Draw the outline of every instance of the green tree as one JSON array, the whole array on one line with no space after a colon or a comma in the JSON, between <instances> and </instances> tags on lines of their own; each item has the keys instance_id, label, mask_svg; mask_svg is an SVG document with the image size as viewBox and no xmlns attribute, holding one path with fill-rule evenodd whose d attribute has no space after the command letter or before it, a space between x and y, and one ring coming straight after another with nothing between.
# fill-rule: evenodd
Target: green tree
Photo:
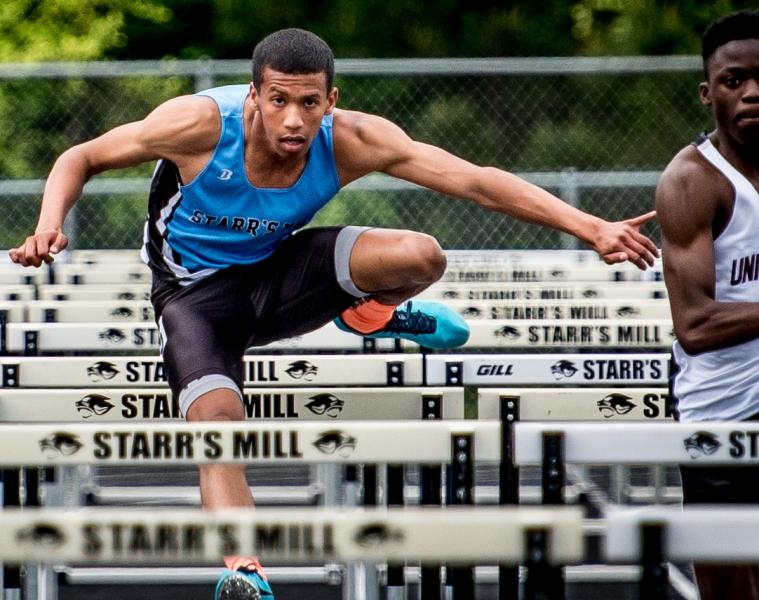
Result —
<instances>
[{"instance_id":1,"label":"green tree","mask_svg":"<svg viewBox=\"0 0 759 600\"><path fill-rule=\"evenodd\" d=\"M0 61L90 60L102 58L106 52L129 42L123 31L127 18L137 18L155 23L166 23L171 17L171 12L158 0L6 0L0 4Z\"/></svg>"}]
</instances>

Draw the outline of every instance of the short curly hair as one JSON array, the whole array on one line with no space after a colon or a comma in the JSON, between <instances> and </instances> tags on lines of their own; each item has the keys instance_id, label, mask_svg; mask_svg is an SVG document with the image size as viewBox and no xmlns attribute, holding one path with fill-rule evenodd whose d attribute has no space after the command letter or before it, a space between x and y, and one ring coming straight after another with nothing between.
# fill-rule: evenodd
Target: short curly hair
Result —
<instances>
[{"instance_id":1,"label":"short curly hair","mask_svg":"<svg viewBox=\"0 0 759 600\"><path fill-rule=\"evenodd\" d=\"M263 39L254 48L252 59L252 80L256 89L260 91L263 71L267 67L279 72L289 74L310 74L324 72L326 76L328 91L332 89L335 69L333 52L325 41L313 33L297 28L289 28L274 32Z\"/></svg>"},{"instance_id":2,"label":"short curly hair","mask_svg":"<svg viewBox=\"0 0 759 600\"><path fill-rule=\"evenodd\" d=\"M742 10L725 16L711 23L704 32L702 39L702 54L704 74L708 79L708 64L709 60L718 48L734 40L759 39L759 10Z\"/></svg>"}]
</instances>

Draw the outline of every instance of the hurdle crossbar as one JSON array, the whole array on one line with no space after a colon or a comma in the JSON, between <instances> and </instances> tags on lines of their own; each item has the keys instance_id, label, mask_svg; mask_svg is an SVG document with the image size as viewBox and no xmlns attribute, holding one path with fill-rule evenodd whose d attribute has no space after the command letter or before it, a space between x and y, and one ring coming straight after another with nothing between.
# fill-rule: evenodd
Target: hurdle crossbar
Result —
<instances>
[{"instance_id":1,"label":"hurdle crossbar","mask_svg":"<svg viewBox=\"0 0 759 600\"><path fill-rule=\"evenodd\" d=\"M330 387L326 388L243 388L242 403L246 418L255 420L324 421L328 423L362 420L421 420L430 406L435 407L441 418L448 420L463 420L465 416L463 388L445 387ZM161 388L24 389L0 388L0 422L121 422L185 420L177 399L167 387Z\"/></svg>"},{"instance_id":2,"label":"hurdle crossbar","mask_svg":"<svg viewBox=\"0 0 759 600\"><path fill-rule=\"evenodd\" d=\"M426 356L427 383L431 385L549 385L554 386L577 385L650 385L667 383L670 355L663 353L644 353L562 354L448 354L430 355Z\"/></svg>"},{"instance_id":3,"label":"hurdle crossbar","mask_svg":"<svg viewBox=\"0 0 759 600\"><path fill-rule=\"evenodd\" d=\"M465 347L546 348L653 348L659 349L670 348L674 339L671 319L634 320L612 319L580 320L569 320L521 321L501 320L472 320L468 322L471 332ZM411 343L404 340L404 345Z\"/></svg>"},{"instance_id":4,"label":"hurdle crossbar","mask_svg":"<svg viewBox=\"0 0 759 600\"><path fill-rule=\"evenodd\" d=\"M514 424L514 462L518 465L539 464L543 461L542 441L545 436L560 436L563 440L563 451L566 462L593 464L738 464L759 463L759 425L751 422L657 423L548 423L527 422Z\"/></svg>"},{"instance_id":5,"label":"hurdle crossbar","mask_svg":"<svg viewBox=\"0 0 759 600\"><path fill-rule=\"evenodd\" d=\"M516 404L514 409L519 421L600 421L605 422L624 421L673 420L673 414L669 404L669 394L667 388L584 388L479 388L478 393L478 419L497 419L501 417L501 403L503 398Z\"/></svg>"},{"instance_id":6,"label":"hurdle crossbar","mask_svg":"<svg viewBox=\"0 0 759 600\"><path fill-rule=\"evenodd\" d=\"M642 531L643 527L654 526L663 528L662 552L665 559L674 562L702 562L725 563L755 562L759 556L759 515L754 506L705 505L678 507L650 506L637 508L610 508L606 515L605 558L610 563L635 563L641 560L644 552Z\"/></svg>"},{"instance_id":7,"label":"hurdle crossbar","mask_svg":"<svg viewBox=\"0 0 759 600\"><path fill-rule=\"evenodd\" d=\"M583 545L581 510L573 508L548 509L536 507L500 508L476 508L448 507L444 509L309 510L275 509L202 511L195 509L113 509L81 510L47 509L3 510L0 514L0 559L7 562L69 562L136 564L159 561L163 563L218 562L223 554L261 555L268 561L354 560L465 563L489 561L518 564L529 560L528 533L539 531L547 535L546 560L554 564L576 563L582 561Z\"/></svg>"},{"instance_id":8,"label":"hurdle crossbar","mask_svg":"<svg viewBox=\"0 0 759 600\"><path fill-rule=\"evenodd\" d=\"M75 351L158 351L160 337L157 325L144 322L59 323L46 323L9 323L6 332L7 341L5 350L32 355L42 352ZM264 347L270 350L293 350L304 349L361 351L367 349L367 339L338 329L333 323L329 323L319 329L303 335L274 342ZM372 349L393 350L395 345L392 339L370 339Z\"/></svg>"},{"instance_id":9,"label":"hurdle crossbar","mask_svg":"<svg viewBox=\"0 0 759 600\"><path fill-rule=\"evenodd\" d=\"M327 423L319 422L249 422L134 424L22 424L0 425L0 466L83 464L141 464L254 463L328 463L355 464L359 463L436 464L450 462L452 458L452 435L473 433L474 457L480 462L498 462L501 457L501 425L497 422L470 421L400 421Z\"/></svg>"},{"instance_id":10,"label":"hurdle crossbar","mask_svg":"<svg viewBox=\"0 0 759 600\"><path fill-rule=\"evenodd\" d=\"M353 386L359 385L370 386L418 386L423 384L423 358L421 354L381 354L324 355L245 355L243 377L245 384L268 387ZM162 358L156 355L104 356L85 357L0 357L0 388L41 387L155 387L167 385L167 378Z\"/></svg>"}]
</instances>

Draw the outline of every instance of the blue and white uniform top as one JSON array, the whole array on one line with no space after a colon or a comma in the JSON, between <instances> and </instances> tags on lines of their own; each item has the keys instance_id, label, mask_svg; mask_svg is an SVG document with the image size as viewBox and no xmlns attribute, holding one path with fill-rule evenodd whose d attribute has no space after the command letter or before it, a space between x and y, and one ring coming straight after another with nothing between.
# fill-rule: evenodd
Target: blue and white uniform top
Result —
<instances>
[{"instance_id":1,"label":"blue and white uniform top","mask_svg":"<svg viewBox=\"0 0 759 600\"><path fill-rule=\"evenodd\" d=\"M759 338L743 343L717 350L690 355L676 341L673 346L673 357L679 371L674 374L672 384L681 420L687 422L709 420L737 420L746 418L759 412ZM734 190L734 207L727 225L714 241L715 275L715 299L719 302L759 302L759 193L747 178L728 162L707 138L697 142L697 149L709 162L727 178Z\"/></svg>"},{"instance_id":2,"label":"blue and white uniform top","mask_svg":"<svg viewBox=\"0 0 759 600\"><path fill-rule=\"evenodd\" d=\"M324 115L320 129L310 147L305 167L297 181L288 188L257 188L249 182L245 169L243 108L249 92L249 85L233 85L210 89L197 94L212 98L218 105L221 118L221 134L210 161L192 181L183 186L176 165L166 160L159 161L152 180L142 257L152 267L186 285L227 266L256 263L269 257L280 243L310 221L313 217L340 189L333 148L332 115Z\"/></svg>"}]
</instances>

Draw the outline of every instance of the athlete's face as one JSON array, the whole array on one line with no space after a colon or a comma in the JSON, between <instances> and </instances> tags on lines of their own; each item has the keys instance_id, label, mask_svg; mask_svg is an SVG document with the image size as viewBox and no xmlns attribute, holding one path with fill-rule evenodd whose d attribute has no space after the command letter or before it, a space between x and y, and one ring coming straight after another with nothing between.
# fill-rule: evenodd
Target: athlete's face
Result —
<instances>
[{"instance_id":1,"label":"athlete's face","mask_svg":"<svg viewBox=\"0 0 759 600\"><path fill-rule=\"evenodd\" d=\"M251 84L251 95L255 108L260 114L267 142L274 153L283 157L297 157L305 155L319 130L323 115L332 113L337 100L337 89L327 90L326 73L304 74L285 74L267 67L263 70L260 91Z\"/></svg>"},{"instance_id":2,"label":"athlete's face","mask_svg":"<svg viewBox=\"0 0 759 600\"><path fill-rule=\"evenodd\" d=\"M734 40L719 47L708 61L708 81L700 84L700 96L703 103L712 108L718 128L740 146L759 147L759 39Z\"/></svg>"}]
</instances>

